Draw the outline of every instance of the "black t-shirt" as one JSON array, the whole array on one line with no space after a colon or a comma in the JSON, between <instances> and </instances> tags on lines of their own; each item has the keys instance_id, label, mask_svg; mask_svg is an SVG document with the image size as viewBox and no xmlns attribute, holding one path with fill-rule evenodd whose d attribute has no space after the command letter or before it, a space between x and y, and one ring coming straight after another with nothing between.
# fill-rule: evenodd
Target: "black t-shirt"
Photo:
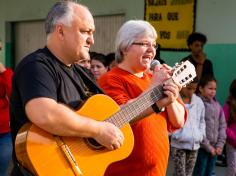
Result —
<instances>
[{"instance_id":1,"label":"black t-shirt","mask_svg":"<svg viewBox=\"0 0 236 176\"><path fill-rule=\"evenodd\" d=\"M25 110L25 106L28 101L40 97L45 97L53 99L58 102L62 103L76 110L82 105L83 101L87 99L92 94L102 93L102 92L91 77L88 75L84 69L76 64L73 64L69 67L65 65L61 62L46 48L40 49L29 55L24 58L19 64L16 69L14 73L12 84L12 93L10 99L10 109L11 129L13 141L15 141L16 134L22 125L29 121L26 115Z\"/></svg>"},{"instance_id":2,"label":"black t-shirt","mask_svg":"<svg viewBox=\"0 0 236 176\"><path fill-rule=\"evenodd\" d=\"M214 76L213 67L212 62L208 59L207 58L204 62L202 70L202 74L201 77L205 77L203 76L208 75ZM196 68L198 63L193 59L192 55L190 55L186 57L181 60L182 61L184 61L189 60L195 67Z\"/></svg>"}]
</instances>

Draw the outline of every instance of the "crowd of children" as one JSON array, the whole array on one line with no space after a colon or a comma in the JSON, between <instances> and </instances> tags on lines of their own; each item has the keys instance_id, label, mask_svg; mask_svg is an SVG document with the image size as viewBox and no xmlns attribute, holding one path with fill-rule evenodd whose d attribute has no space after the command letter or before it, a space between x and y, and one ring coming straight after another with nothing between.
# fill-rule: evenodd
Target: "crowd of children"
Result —
<instances>
[{"instance_id":1,"label":"crowd of children","mask_svg":"<svg viewBox=\"0 0 236 176\"><path fill-rule=\"evenodd\" d=\"M215 174L214 169L216 163L217 157L221 155L224 148L226 145L227 169L226 176L236 176L236 79L232 81L229 91L229 95L223 108L217 100L216 98L217 82L214 76L213 67L210 60L206 59L206 55L203 51L203 48L207 40L205 35L195 32L190 35L187 41L191 54L182 60L189 60L195 66L197 74L197 79L186 87L181 90L180 95L188 111L188 118L185 126L181 129L174 132L171 136L171 156L174 162L174 176L211 176Z\"/></svg>"}]
</instances>

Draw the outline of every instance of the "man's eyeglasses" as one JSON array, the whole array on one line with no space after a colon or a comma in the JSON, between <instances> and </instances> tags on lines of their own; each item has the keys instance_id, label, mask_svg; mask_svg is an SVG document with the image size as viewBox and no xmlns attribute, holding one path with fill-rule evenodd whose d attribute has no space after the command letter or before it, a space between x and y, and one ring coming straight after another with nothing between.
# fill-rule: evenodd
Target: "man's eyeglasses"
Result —
<instances>
[{"instance_id":1,"label":"man's eyeglasses","mask_svg":"<svg viewBox=\"0 0 236 176\"><path fill-rule=\"evenodd\" d=\"M158 48L158 45L156 43L142 42L133 42L132 45L137 45L148 48L148 47L152 47L156 49Z\"/></svg>"}]
</instances>

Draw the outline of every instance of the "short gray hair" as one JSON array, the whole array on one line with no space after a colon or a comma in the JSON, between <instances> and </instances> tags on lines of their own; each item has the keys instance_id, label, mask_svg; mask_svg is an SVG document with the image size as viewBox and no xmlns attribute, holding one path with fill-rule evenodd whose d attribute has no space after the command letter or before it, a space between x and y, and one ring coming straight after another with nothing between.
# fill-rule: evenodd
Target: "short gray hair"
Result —
<instances>
[{"instance_id":1,"label":"short gray hair","mask_svg":"<svg viewBox=\"0 0 236 176\"><path fill-rule=\"evenodd\" d=\"M71 1L61 1L56 3L55 3L51 9L50 9L46 18L45 25L45 29L46 35L47 35L53 32L56 24L61 23L67 26L70 26L73 19L74 11L74 9L73 8L76 3L75 3Z\"/></svg>"},{"instance_id":2,"label":"short gray hair","mask_svg":"<svg viewBox=\"0 0 236 176\"><path fill-rule=\"evenodd\" d=\"M152 25L149 22L141 20L129 20L122 25L117 34L115 42L115 48L116 60L119 64L120 63L123 61L123 55L122 51L123 51L132 45L132 44L137 38L141 37L145 37L145 36L153 38L155 40L157 39L157 35L156 31Z\"/></svg>"}]
</instances>

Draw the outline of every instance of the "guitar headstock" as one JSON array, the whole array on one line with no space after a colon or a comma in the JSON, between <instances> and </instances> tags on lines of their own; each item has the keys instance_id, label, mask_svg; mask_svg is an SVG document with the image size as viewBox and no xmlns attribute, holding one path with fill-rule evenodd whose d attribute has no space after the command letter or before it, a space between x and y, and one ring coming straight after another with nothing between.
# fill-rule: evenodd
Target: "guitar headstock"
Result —
<instances>
[{"instance_id":1,"label":"guitar headstock","mask_svg":"<svg viewBox=\"0 0 236 176\"><path fill-rule=\"evenodd\" d=\"M185 86L192 81L196 77L196 73L195 68L193 64L187 60L188 61L181 62L180 64L176 64L173 68L173 73L172 78L175 83L178 84L183 87Z\"/></svg>"}]
</instances>

